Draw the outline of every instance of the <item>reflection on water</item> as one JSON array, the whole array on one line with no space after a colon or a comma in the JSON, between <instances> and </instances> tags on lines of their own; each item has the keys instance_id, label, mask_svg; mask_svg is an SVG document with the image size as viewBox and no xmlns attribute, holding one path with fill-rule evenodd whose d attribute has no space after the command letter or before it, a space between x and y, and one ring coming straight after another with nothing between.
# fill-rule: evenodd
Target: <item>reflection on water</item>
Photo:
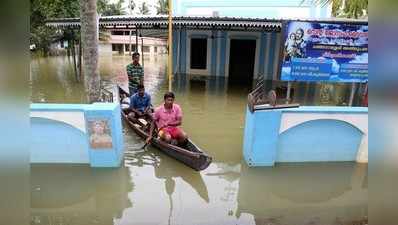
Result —
<instances>
[{"instance_id":1,"label":"reflection on water","mask_svg":"<svg viewBox=\"0 0 398 225\"><path fill-rule=\"evenodd\" d=\"M31 172L31 206L32 224L178 224L250 224L254 225L273 224L331 224L351 224L366 217L367 213L367 166L348 163L292 165L280 165L274 168L247 168L244 164L232 166L217 162L200 174L151 149L137 153L138 161L142 160L143 164L137 164L126 159L126 167L118 169L93 169L86 166L55 166L33 165ZM129 151L130 157L135 154Z\"/></svg>"},{"instance_id":2,"label":"reflection on water","mask_svg":"<svg viewBox=\"0 0 398 225\"><path fill-rule=\"evenodd\" d=\"M31 102L65 103L86 103L87 101L83 81L77 82L74 74L73 63L70 57L61 56L57 57L47 57L45 58L32 56L30 67L30 74L31 98ZM125 56L101 56L99 59L99 67L101 79L104 81L110 81L113 83L122 83L127 81L126 67L131 61L131 57ZM152 81L160 81L165 75L165 67L166 59L163 55L158 57L146 58L145 65L145 84L149 90L155 90L160 83Z\"/></svg>"},{"instance_id":3,"label":"reflection on water","mask_svg":"<svg viewBox=\"0 0 398 225\"><path fill-rule=\"evenodd\" d=\"M120 218L124 209L132 206L133 202L128 199L126 194L134 190L134 185L128 178L128 168L121 168L116 170L98 169L92 169L85 165L72 165L68 166L64 165L33 165L31 168L31 224L72 224L76 225L99 224L113 224L114 218Z\"/></svg>"},{"instance_id":4,"label":"reflection on water","mask_svg":"<svg viewBox=\"0 0 398 225\"><path fill-rule=\"evenodd\" d=\"M256 215L256 220L267 220L271 219L276 220L281 224L340 224L337 222L346 222L352 220L357 220L363 218L367 215L367 189L366 185L367 165L355 165L351 163L313 163L315 164L293 165L280 165L274 168L265 168L251 169L244 167L241 176L238 197L238 204L237 217L247 213ZM258 181L253 184L253 180Z\"/></svg>"},{"instance_id":5,"label":"reflection on water","mask_svg":"<svg viewBox=\"0 0 398 225\"><path fill-rule=\"evenodd\" d=\"M174 224L255 225L286 224L303 225L320 225L359 224L367 215L367 166L350 163L279 164L274 168L248 168L242 160L242 141L247 93L250 91L250 87L230 86L225 78L211 79L182 75L178 75L173 82L173 88L176 93L176 102L180 104L184 112L183 126L193 141L212 156L214 161L207 169L198 173L149 146L142 151L143 141L124 125L125 156L124 167L119 169L93 169L86 166L50 166L36 165L32 166L31 192L32 224L140 224ZM67 87L79 89L79 85L67 74L57 76L58 67L53 68L45 63L37 67L33 66L39 62L33 61L32 66L32 89L32 100L43 98L47 101L54 102L60 101L77 102L82 99L79 92L66 95L66 91L60 89ZM145 83L155 105L162 102L163 94L167 89L165 79L165 58L145 62ZM128 57L101 58L101 76L113 82L123 83L124 66L130 61ZM68 63L67 59L59 58L40 60ZM47 71L41 74L43 66ZM59 66L65 69L67 65Z\"/></svg>"}]
</instances>

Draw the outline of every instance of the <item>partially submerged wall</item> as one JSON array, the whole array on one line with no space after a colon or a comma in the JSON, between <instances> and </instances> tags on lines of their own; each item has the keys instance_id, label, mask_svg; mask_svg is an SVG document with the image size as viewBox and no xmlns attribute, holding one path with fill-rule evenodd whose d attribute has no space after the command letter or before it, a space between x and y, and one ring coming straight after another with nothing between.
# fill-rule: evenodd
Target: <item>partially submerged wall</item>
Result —
<instances>
[{"instance_id":1,"label":"partially submerged wall","mask_svg":"<svg viewBox=\"0 0 398 225\"><path fill-rule=\"evenodd\" d=\"M360 107L299 107L299 108L264 110L259 110L251 113L248 109L246 113L246 122L244 136L244 157L249 166L273 166L275 162L300 162L345 161L355 161L364 163L368 162L368 108Z\"/></svg>"},{"instance_id":2,"label":"partially submerged wall","mask_svg":"<svg viewBox=\"0 0 398 225\"><path fill-rule=\"evenodd\" d=\"M95 103L93 104L32 104L30 112L31 130L30 159L31 163L76 163L89 164L93 167L119 167L123 157L123 140L122 133L121 114L119 105L114 103Z\"/></svg>"}]
</instances>

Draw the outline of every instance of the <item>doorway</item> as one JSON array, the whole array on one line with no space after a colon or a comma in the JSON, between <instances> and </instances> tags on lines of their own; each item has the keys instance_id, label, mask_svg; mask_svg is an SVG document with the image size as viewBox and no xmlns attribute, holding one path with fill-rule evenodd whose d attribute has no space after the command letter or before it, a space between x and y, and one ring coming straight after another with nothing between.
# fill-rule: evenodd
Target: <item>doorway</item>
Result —
<instances>
[{"instance_id":1,"label":"doorway","mask_svg":"<svg viewBox=\"0 0 398 225\"><path fill-rule=\"evenodd\" d=\"M253 77L255 60L256 40L248 40L232 39L231 42L230 47L229 70L229 83L237 84L252 85Z\"/></svg>"}]
</instances>

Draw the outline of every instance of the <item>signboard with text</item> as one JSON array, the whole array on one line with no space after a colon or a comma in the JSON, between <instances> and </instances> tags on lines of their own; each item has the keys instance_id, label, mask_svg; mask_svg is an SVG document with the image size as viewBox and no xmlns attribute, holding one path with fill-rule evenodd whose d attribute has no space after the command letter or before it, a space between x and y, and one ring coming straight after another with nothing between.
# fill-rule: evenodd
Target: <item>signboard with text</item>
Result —
<instances>
[{"instance_id":1,"label":"signboard with text","mask_svg":"<svg viewBox=\"0 0 398 225\"><path fill-rule=\"evenodd\" d=\"M343 82L366 82L368 79L368 24L309 22L291 21L285 25L282 65L281 74L281 80L290 81L320 81Z\"/></svg>"}]
</instances>

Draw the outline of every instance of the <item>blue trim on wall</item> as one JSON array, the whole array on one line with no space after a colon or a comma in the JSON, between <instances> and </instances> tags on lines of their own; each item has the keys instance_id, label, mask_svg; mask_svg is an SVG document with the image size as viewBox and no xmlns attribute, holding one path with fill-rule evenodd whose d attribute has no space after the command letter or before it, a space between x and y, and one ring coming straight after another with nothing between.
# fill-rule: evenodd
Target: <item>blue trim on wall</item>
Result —
<instances>
[{"instance_id":1,"label":"blue trim on wall","mask_svg":"<svg viewBox=\"0 0 398 225\"><path fill-rule=\"evenodd\" d=\"M31 104L30 105L30 111L84 111L84 108L88 105L86 104L61 104L43 103L33 103Z\"/></svg>"},{"instance_id":2,"label":"blue trim on wall","mask_svg":"<svg viewBox=\"0 0 398 225\"><path fill-rule=\"evenodd\" d=\"M265 32L261 32L260 46L259 63L259 67L258 72L259 70L259 76L264 76L264 67L265 59L266 45L266 34Z\"/></svg>"},{"instance_id":3,"label":"blue trim on wall","mask_svg":"<svg viewBox=\"0 0 398 225\"><path fill-rule=\"evenodd\" d=\"M230 39L241 40L257 40L258 38L257 36L253 35L234 35L230 36Z\"/></svg>"},{"instance_id":4,"label":"blue trim on wall","mask_svg":"<svg viewBox=\"0 0 398 225\"><path fill-rule=\"evenodd\" d=\"M190 39L195 38L193 39L197 38L200 39L198 38L204 39L208 39L208 35L206 34L191 34L189 37Z\"/></svg>"},{"instance_id":5,"label":"blue trim on wall","mask_svg":"<svg viewBox=\"0 0 398 225\"><path fill-rule=\"evenodd\" d=\"M246 152L247 152L247 162L249 166L273 166L275 162L277 147L279 131L280 127L281 115L282 115L281 111L269 111L265 113L256 113L253 115L248 115L252 113L247 111L247 116L254 116L253 120L247 129L244 130L253 135L249 136L245 135L245 139L247 138L249 140L244 140L244 147L249 148Z\"/></svg>"},{"instance_id":6,"label":"blue trim on wall","mask_svg":"<svg viewBox=\"0 0 398 225\"><path fill-rule=\"evenodd\" d=\"M187 55L186 57L187 47L187 32L185 28L182 28L181 32L181 40L180 57L180 63L181 61L180 69L181 67L180 72L185 75L187 67L186 65Z\"/></svg>"},{"instance_id":7,"label":"blue trim on wall","mask_svg":"<svg viewBox=\"0 0 398 225\"><path fill-rule=\"evenodd\" d=\"M247 107L246 109L245 124L244 131L243 150L243 156L246 161L247 162L251 161L251 152L253 144L253 140L252 140L254 136L253 134L254 128L254 114L250 113L249 109Z\"/></svg>"},{"instance_id":8,"label":"blue trim on wall","mask_svg":"<svg viewBox=\"0 0 398 225\"><path fill-rule=\"evenodd\" d=\"M226 52L227 36L227 32L225 31L221 31L220 34L221 41L220 44L220 60L219 65L220 63L219 70L219 76L226 76L225 73L226 56Z\"/></svg>"},{"instance_id":9,"label":"blue trim on wall","mask_svg":"<svg viewBox=\"0 0 398 225\"><path fill-rule=\"evenodd\" d=\"M355 161L362 137L362 132L355 127L348 123L343 121L328 119L324 119L320 120L314 120L303 123L291 128L280 134L276 160L278 162L305 162L309 161L313 162L320 161Z\"/></svg>"},{"instance_id":10,"label":"blue trim on wall","mask_svg":"<svg viewBox=\"0 0 398 225\"><path fill-rule=\"evenodd\" d=\"M178 47L179 35L178 37L179 31L177 30L173 30L172 32L173 40L173 44L172 42L173 48L173 73L174 75L177 71L178 73L177 62L177 53Z\"/></svg>"},{"instance_id":11,"label":"blue trim on wall","mask_svg":"<svg viewBox=\"0 0 398 225\"><path fill-rule=\"evenodd\" d=\"M335 106L301 106L297 108L290 108L282 109L283 112L288 112L307 113L313 112L316 113L343 113L348 114L352 113L359 114L367 114L368 112L368 107L355 107Z\"/></svg>"},{"instance_id":12,"label":"blue trim on wall","mask_svg":"<svg viewBox=\"0 0 398 225\"><path fill-rule=\"evenodd\" d=\"M275 51L276 45L276 37L277 37L276 33L272 32L270 35L270 46L268 58L268 68L267 75L271 76L271 80L273 78L274 66Z\"/></svg>"},{"instance_id":13,"label":"blue trim on wall","mask_svg":"<svg viewBox=\"0 0 398 225\"><path fill-rule=\"evenodd\" d=\"M217 38L212 38L211 51L211 70L210 75L215 76L216 76L217 58L217 48L218 50L217 42ZM212 35L213 37L217 37L217 31L212 30Z\"/></svg>"}]
</instances>

